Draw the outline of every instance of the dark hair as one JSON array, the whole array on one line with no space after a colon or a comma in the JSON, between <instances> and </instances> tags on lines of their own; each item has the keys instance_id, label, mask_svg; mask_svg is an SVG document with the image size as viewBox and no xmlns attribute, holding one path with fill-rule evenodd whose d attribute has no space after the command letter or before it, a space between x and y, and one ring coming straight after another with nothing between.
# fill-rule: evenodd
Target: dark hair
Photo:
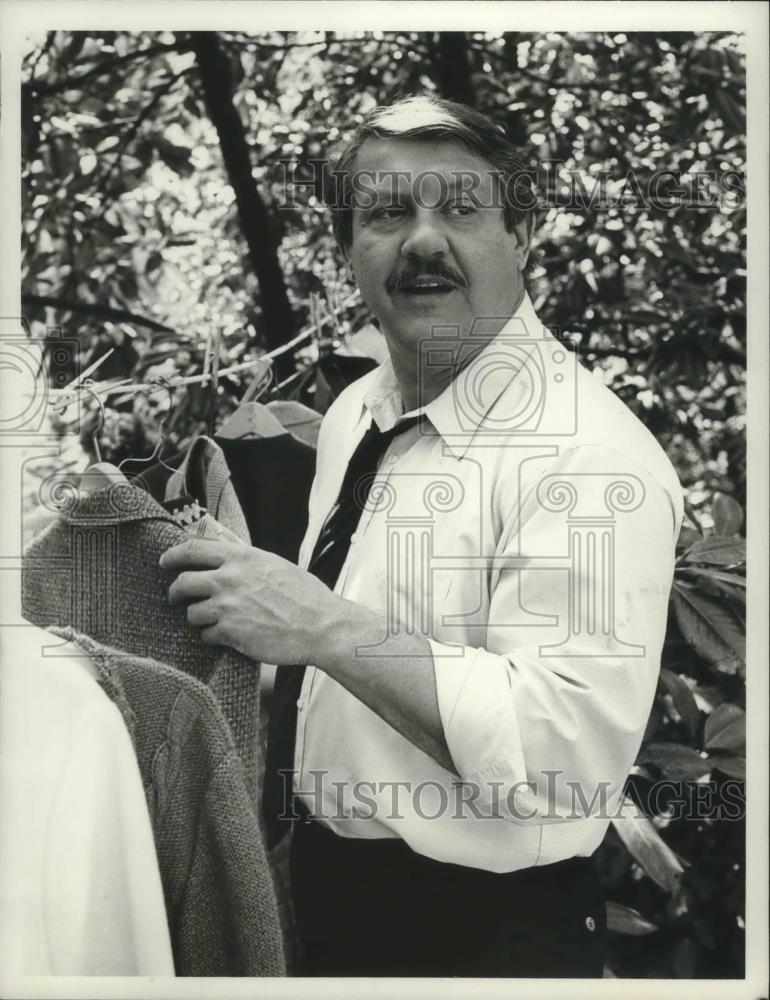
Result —
<instances>
[{"instance_id":1,"label":"dark hair","mask_svg":"<svg viewBox=\"0 0 770 1000\"><path fill-rule=\"evenodd\" d=\"M357 155L366 140L372 138L426 139L431 138L460 142L487 162L494 170L503 195L502 205L506 229L510 232L518 224L535 214L534 172L526 160L522 150L509 141L503 127L470 107L429 95L418 95L400 99L388 106L379 106L367 114L350 137L329 159L325 179L324 199L331 210L333 232L339 248L346 253L352 243L352 190L351 177Z\"/></svg>"}]
</instances>

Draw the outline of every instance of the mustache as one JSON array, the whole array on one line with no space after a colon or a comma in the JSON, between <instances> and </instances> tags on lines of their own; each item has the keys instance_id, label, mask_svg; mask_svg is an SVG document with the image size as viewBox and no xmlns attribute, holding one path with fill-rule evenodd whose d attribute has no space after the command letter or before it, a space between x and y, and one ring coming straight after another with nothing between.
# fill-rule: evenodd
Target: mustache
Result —
<instances>
[{"instance_id":1,"label":"mustache","mask_svg":"<svg viewBox=\"0 0 770 1000\"><path fill-rule=\"evenodd\" d=\"M429 261L409 261L402 268L391 275L387 283L387 290L391 292L396 291L420 277L428 277L446 280L458 287L463 287L465 283L463 276L444 262L440 260Z\"/></svg>"}]
</instances>

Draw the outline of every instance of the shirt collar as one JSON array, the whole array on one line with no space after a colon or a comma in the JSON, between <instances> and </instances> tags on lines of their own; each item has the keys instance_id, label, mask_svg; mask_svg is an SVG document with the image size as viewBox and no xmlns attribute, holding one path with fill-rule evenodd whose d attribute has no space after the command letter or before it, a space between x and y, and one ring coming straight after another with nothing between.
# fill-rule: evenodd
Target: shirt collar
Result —
<instances>
[{"instance_id":1,"label":"shirt collar","mask_svg":"<svg viewBox=\"0 0 770 1000\"><path fill-rule=\"evenodd\" d=\"M551 336L538 319L529 297L526 292L520 306L497 334L456 377L444 391L427 405L410 411L409 416L424 412L453 455L462 458L492 406L509 387L526 397L531 394L532 386L528 376L528 360L538 343ZM368 413L383 432L389 430L404 413L402 397L391 361L388 357L377 370L371 385L363 398L358 425Z\"/></svg>"}]
</instances>

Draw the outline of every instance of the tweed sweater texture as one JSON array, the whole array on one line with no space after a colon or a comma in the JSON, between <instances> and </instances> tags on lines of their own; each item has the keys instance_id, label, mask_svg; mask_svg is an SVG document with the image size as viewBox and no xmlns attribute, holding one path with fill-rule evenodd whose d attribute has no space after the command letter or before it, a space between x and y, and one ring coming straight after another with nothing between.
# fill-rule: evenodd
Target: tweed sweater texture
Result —
<instances>
[{"instance_id":1,"label":"tweed sweater texture","mask_svg":"<svg viewBox=\"0 0 770 1000\"><path fill-rule=\"evenodd\" d=\"M165 499L169 500L188 494L193 496L219 524L229 529L243 541L250 544L248 527L231 479L231 475L224 453L214 440L205 436L200 436L193 441L180 468L170 476L165 488Z\"/></svg>"},{"instance_id":2,"label":"tweed sweater texture","mask_svg":"<svg viewBox=\"0 0 770 1000\"><path fill-rule=\"evenodd\" d=\"M153 790L150 803L178 975L280 975L285 967L274 893L258 818L262 770L259 740L259 665L227 648L207 645L187 622L185 609L169 604L167 591L174 577L157 566L161 553L190 535L146 492L126 484L114 484L87 496L76 495L57 520L37 535L25 549L22 576L23 615L30 621L45 628L69 626L86 639L154 665L139 672L142 678L120 688L107 681L115 672L105 671L105 688L122 710L132 733L146 787ZM188 708L182 687L175 688L173 713L168 710L172 675L176 684L189 683L193 703L201 706L204 695L219 712L217 741ZM153 770L158 753L174 758L173 781L158 781ZM240 838L251 842L251 865L242 870ZM215 783L194 784L198 768L209 774L214 760ZM209 849L216 855L216 863L202 860ZM226 733L232 743L225 753ZM203 848L195 846L204 832Z\"/></svg>"},{"instance_id":3,"label":"tweed sweater texture","mask_svg":"<svg viewBox=\"0 0 770 1000\"><path fill-rule=\"evenodd\" d=\"M206 685L160 662L110 648L69 628L50 628L52 633L77 644L96 666L101 684L122 711L134 744L145 789L163 886L177 974L192 976L275 976L284 974L283 942L276 915L275 895L254 808L246 783L243 765L217 701Z\"/></svg>"}]
</instances>

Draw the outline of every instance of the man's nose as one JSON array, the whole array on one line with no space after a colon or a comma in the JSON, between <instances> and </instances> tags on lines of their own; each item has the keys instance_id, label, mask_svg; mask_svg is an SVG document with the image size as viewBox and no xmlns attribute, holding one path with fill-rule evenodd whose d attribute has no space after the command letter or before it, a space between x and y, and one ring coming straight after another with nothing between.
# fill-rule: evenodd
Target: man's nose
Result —
<instances>
[{"instance_id":1,"label":"man's nose","mask_svg":"<svg viewBox=\"0 0 770 1000\"><path fill-rule=\"evenodd\" d=\"M413 216L401 247L403 256L430 257L448 252L449 246L439 213L428 209L418 209Z\"/></svg>"}]
</instances>

